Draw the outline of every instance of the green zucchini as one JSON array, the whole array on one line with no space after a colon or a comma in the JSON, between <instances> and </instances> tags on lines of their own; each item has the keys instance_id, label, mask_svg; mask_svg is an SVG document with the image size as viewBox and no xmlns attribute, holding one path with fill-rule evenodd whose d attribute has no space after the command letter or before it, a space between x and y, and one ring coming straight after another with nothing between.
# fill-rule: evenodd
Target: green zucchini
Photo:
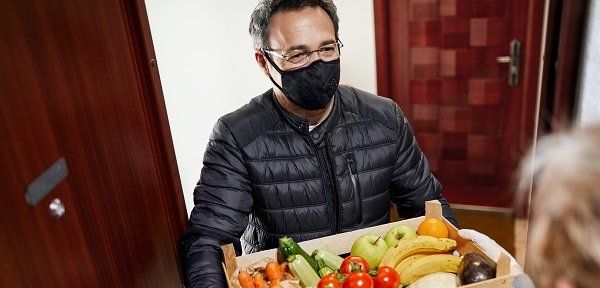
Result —
<instances>
[{"instance_id":1,"label":"green zucchini","mask_svg":"<svg viewBox=\"0 0 600 288\"><path fill-rule=\"evenodd\" d=\"M307 261L314 271L315 273L319 271L318 270L317 262L306 252L291 238L286 236L279 239L279 249L284 259L288 259L294 255L302 255L305 260Z\"/></svg>"},{"instance_id":2,"label":"green zucchini","mask_svg":"<svg viewBox=\"0 0 600 288\"><path fill-rule=\"evenodd\" d=\"M318 275L322 278L330 274L334 273L334 270L327 266L323 260L323 259L318 256L318 255L314 255L316 256L314 257L317 262L318 269Z\"/></svg>"},{"instance_id":3,"label":"green zucchini","mask_svg":"<svg viewBox=\"0 0 600 288\"><path fill-rule=\"evenodd\" d=\"M341 257L333 253L323 249L317 249L312 252L312 257L316 259L316 260L321 259L323 260L326 266L334 270L339 270L340 267L344 259Z\"/></svg>"},{"instance_id":4,"label":"green zucchini","mask_svg":"<svg viewBox=\"0 0 600 288\"><path fill-rule=\"evenodd\" d=\"M302 286L305 287L315 287L319 284L320 279L318 275L307 261L302 255L297 254L293 255L288 259L289 267L293 275L299 279Z\"/></svg>"},{"instance_id":5,"label":"green zucchini","mask_svg":"<svg viewBox=\"0 0 600 288\"><path fill-rule=\"evenodd\" d=\"M336 272L329 267L325 266L325 267L320 269L318 275L322 278L330 274L334 274L332 273Z\"/></svg>"}]
</instances>

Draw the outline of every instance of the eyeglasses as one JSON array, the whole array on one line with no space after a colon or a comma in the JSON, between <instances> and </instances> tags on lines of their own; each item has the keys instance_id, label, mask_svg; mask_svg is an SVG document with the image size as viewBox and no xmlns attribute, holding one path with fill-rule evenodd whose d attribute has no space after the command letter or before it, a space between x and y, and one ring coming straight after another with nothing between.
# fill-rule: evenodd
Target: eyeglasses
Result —
<instances>
[{"instance_id":1,"label":"eyeglasses","mask_svg":"<svg viewBox=\"0 0 600 288\"><path fill-rule=\"evenodd\" d=\"M320 58L325 61L329 61L337 59L340 55L340 50L343 45L343 43L339 40L336 41L338 42L329 44L322 46L318 49L309 51L305 50L294 50L284 55L279 52L273 50L269 50L265 49L264 52L277 57L287 62L291 63L294 67L298 67L302 66L308 62L308 58L312 53L317 52Z\"/></svg>"}]
</instances>

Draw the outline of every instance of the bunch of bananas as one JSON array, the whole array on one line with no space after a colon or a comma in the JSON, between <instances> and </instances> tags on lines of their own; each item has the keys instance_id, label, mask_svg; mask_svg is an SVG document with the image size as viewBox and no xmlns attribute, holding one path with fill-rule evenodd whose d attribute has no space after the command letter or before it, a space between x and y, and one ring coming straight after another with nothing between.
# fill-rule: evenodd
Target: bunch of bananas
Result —
<instances>
[{"instance_id":1,"label":"bunch of bananas","mask_svg":"<svg viewBox=\"0 0 600 288\"><path fill-rule=\"evenodd\" d=\"M409 285L426 275L438 272L446 272L457 273L458 267L462 258L447 253L456 247L457 243L455 240L444 238L439 238L428 236L416 236L418 237L407 239L402 239L395 245L387 250L381 260L379 266L386 266L395 267L396 271L399 273L402 285Z\"/></svg>"}]
</instances>

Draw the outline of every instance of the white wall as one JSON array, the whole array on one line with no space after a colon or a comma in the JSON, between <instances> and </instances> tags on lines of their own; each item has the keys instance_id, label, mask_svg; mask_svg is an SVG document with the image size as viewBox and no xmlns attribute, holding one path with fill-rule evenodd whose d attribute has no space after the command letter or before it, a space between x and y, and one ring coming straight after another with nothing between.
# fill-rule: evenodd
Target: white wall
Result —
<instances>
[{"instance_id":1,"label":"white wall","mask_svg":"<svg viewBox=\"0 0 600 288\"><path fill-rule=\"evenodd\" d=\"M578 121L580 125L584 125L594 122L600 122L600 31L600 3L597 1L591 1L587 26L584 53L581 60L582 65L580 81L580 101L578 117Z\"/></svg>"},{"instance_id":2,"label":"white wall","mask_svg":"<svg viewBox=\"0 0 600 288\"><path fill-rule=\"evenodd\" d=\"M339 36L344 45L341 58L342 65L341 70L341 83L353 86L372 93L377 93L376 80L375 41L373 0L337 0L335 2L338 8L338 14L340 21L340 27Z\"/></svg>"},{"instance_id":3,"label":"white wall","mask_svg":"<svg viewBox=\"0 0 600 288\"><path fill-rule=\"evenodd\" d=\"M193 206L193 191L195 184L199 178L204 151L213 126L219 117L238 108L246 103L252 98L270 88L270 82L260 71L254 60L250 37L247 31L250 14L258 1L224 0L145 0L150 23L171 130L188 213L190 213ZM342 1L336 1L340 20L340 37L343 42L341 83L349 84L370 92L376 92L376 79L374 29L372 0L362 0Z\"/></svg>"}]
</instances>

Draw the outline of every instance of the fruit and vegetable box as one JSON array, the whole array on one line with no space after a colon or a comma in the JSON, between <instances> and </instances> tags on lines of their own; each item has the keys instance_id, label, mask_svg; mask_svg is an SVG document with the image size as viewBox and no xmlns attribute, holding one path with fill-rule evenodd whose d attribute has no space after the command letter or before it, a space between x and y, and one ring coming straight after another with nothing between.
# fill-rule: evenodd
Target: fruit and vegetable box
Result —
<instances>
[{"instance_id":1,"label":"fruit and vegetable box","mask_svg":"<svg viewBox=\"0 0 600 288\"><path fill-rule=\"evenodd\" d=\"M495 261L474 243L460 237L456 228L442 216L442 210L440 202L436 200L426 202L426 212L424 216L334 235L297 243L289 237L280 238L278 248L236 257L232 243L222 246L224 258L223 266L230 288L332 287L349 288L357 287L378 288L398 287L419 288L448 288L452 287L471 288L505 288L512 287L513 276L510 272L510 257L504 253Z\"/></svg>"}]
</instances>

